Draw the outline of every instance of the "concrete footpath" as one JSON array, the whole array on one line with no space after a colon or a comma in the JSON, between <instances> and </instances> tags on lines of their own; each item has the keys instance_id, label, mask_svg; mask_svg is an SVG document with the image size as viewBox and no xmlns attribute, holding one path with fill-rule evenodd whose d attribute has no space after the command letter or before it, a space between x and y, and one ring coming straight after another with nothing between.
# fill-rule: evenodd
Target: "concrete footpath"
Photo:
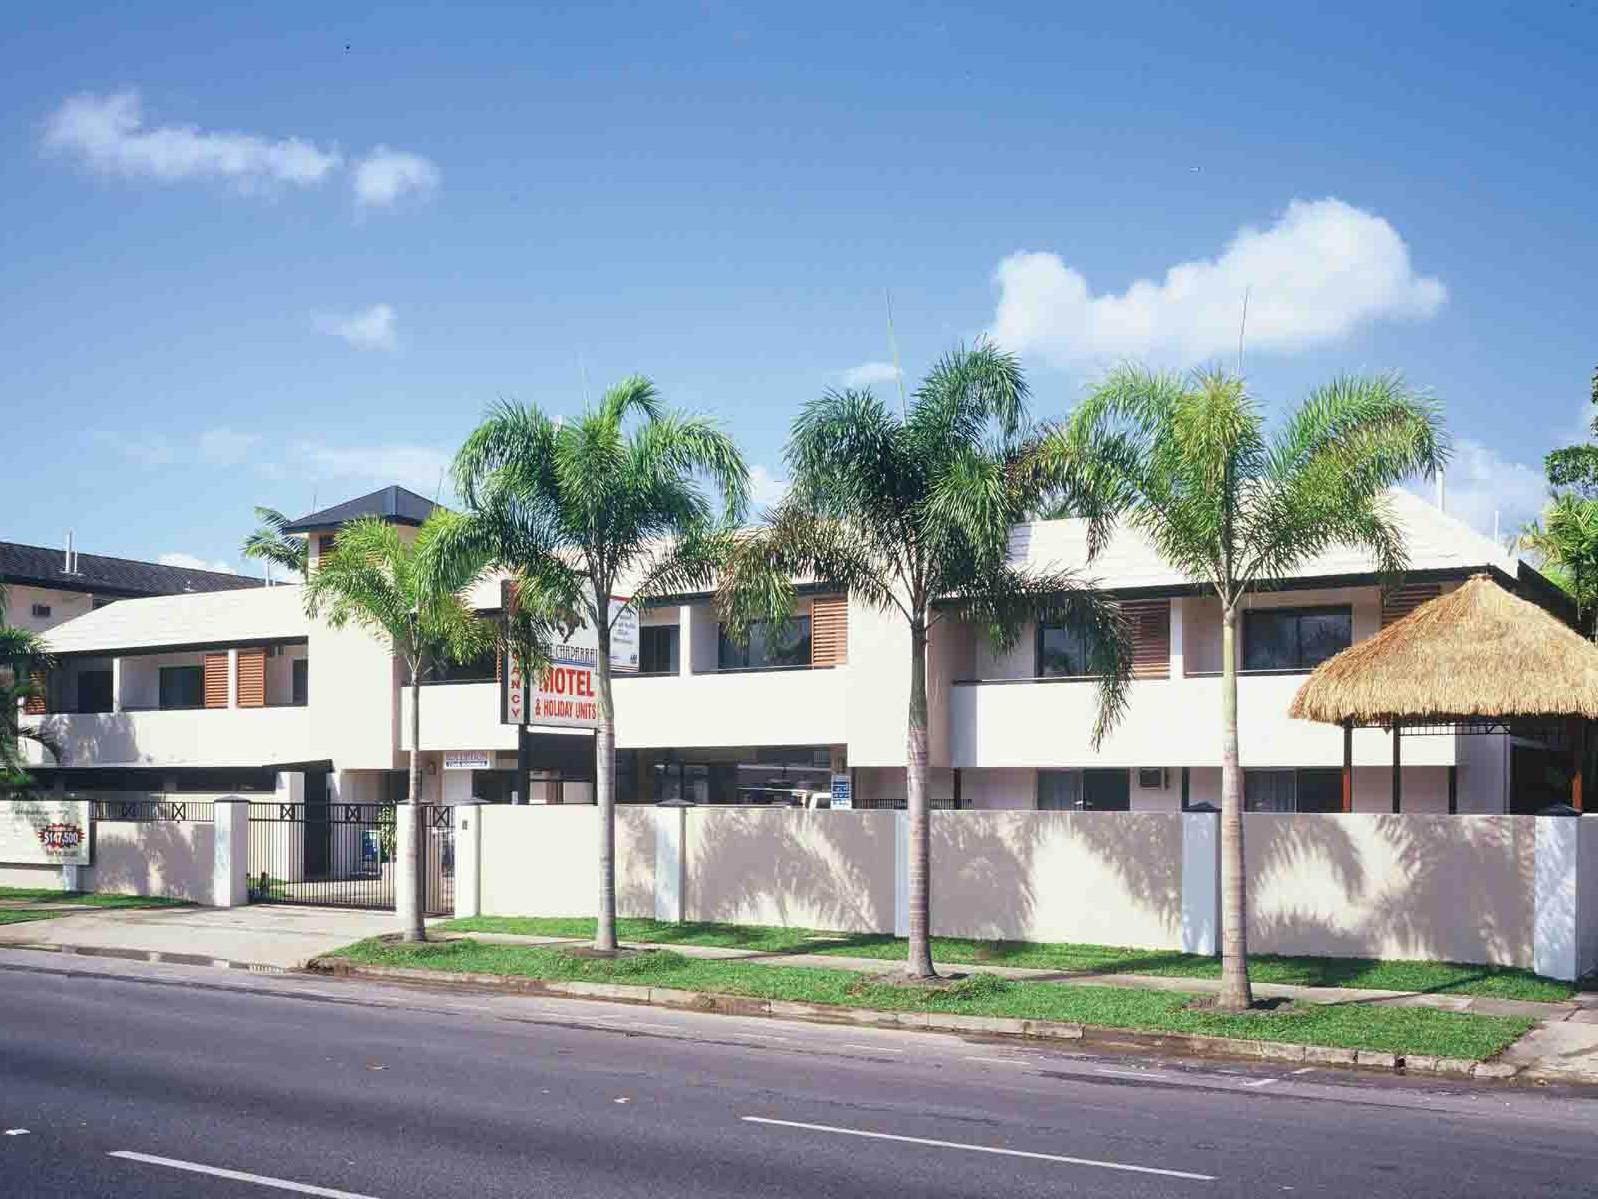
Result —
<instances>
[{"instance_id":1,"label":"concrete footpath","mask_svg":"<svg viewBox=\"0 0 1598 1199\"><path fill-rule=\"evenodd\" d=\"M240 908L75 909L50 919L0 926L0 946L195 966L294 971L349 943L395 931L392 912L253 904ZM1539 1025L1497 1059L1523 1079L1598 1084L1598 993L1580 993L1571 1001L1553 1004L1452 995L1256 984L1258 996L1312 1002L1410 1005L1481 1014L1520 1015L1537 1020ZM1012 967L961 964L950 972L988 972L1011 978L1203 993L1217 988L1213 980L1132 975L1088 975ZM686 956L774 962L876 973L894 968L888 960L677 945L657 945ZM486 942L537 945L582 944L571 939L483 933L450 933Z\"/></svg>"},{"instance_id":2,"label":"concrete footpath","mask_svg":"<svg viewBox=\"0 0 1598 1199\"><path fill-rule=\"evenodd\" d=\"M313 958L355 941L395 931L395 917L391 912L268 905L253 905L228 909L193 907L142 909L99 909L79 907L49 919L0 926L0 946L48 949L98 956L135 958L176 964L301 969Z\"/></svg>"},{"instance_id":3,"label":"concrete footpath","mask_svg":"<svg viewBox=\"0 0 1598 1199\"><path fill-rule=\"evenodd\" d=\"M1539 1025L1496 1059L1519 1079L1598 1084L1598 992L1580 992L1569 1001L1550 1003L1460 995L1274 984L1254 984L1255 996L1325 1004L1342 1003L1423 1007L1474 1014L1520 1016L1537 1020ZM973 964L945 964L948 973L989 973L1018 980L1047 981L1195 993L1218 992L1219 980L1120 974L1065 973L1040 969ZM776 954L757 950L666 944L636 943L636 947L668 950L690 957L758 961L875 973L891 969L895 963L883 959L811 954ZM508 934L451 932L450 936L462 936L487 943L553 946L587 944L586 940Z\"/></svg>"}]
</instances>

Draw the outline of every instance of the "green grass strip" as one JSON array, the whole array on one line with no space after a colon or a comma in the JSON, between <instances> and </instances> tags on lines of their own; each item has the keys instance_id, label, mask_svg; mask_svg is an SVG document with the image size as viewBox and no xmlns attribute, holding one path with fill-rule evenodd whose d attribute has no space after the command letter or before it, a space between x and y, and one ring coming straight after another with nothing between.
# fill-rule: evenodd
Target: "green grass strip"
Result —
<instances>
[{"instance_id":1,"label":"green grass strip","mask_svg":"<svg viewBox=\"0 0 1598 1199\"><path fill-rule=\"evenodd\" d=\"M581 958L554 948L500 945L464 940L408 945L369 940L338 950L338 955L356 963L554 980L617 983L889 1011L918 1011L1047 1020L1149 1032L1180 1033L1481 1060L1504 1049L1533 1025L1531 1020L1444 1012L1433 1009L1303 1004L1286 1011L1232 1015L1188 1009L1193 995L1127 988L1008 980L992 975L973 975L941 989L888 984L854 971L691 958L666 950L614 960Z\"/></svg>"},{"instance_id":2,"label":"green grass strip","mask_svg":"<svg viewBox=\"0 0 1598 1199\"><path fill-rule=\"evenodd\" d=\"M1443 962L1258 955L1250 958L1250 974L1254 982L1451 994L1548 1002L1565 1001L1576 992L1575 986L1512 967ZM1111 973L1186 978L1220 978L1218 958L1176 952L1080 944L933 938L934 958L950 964L986 964L1085 973ZM644 919L618 920L619 934L625 941L751 949L771 953L814 953L891 961L906 956L905 940L877 934L820 933L804 929L713 923L670 923ZM444 927L458 930L578 938L594 936L594 918L505 917L486 916L447 922Z\"/></svg>"},{"instance_id":3,"label":"green grass strip","mask_svg":"<svg viewBox=\"0 0 1598 1199\"><path fill-rule=\"evenodd\" d=\"M64 891L40 888L0 887L0 900L68 904L79 906L103 908L145 908L179 906L191 906L185 901L163 897L152 897L113 893Z\"/></svg>"}]
</instances>

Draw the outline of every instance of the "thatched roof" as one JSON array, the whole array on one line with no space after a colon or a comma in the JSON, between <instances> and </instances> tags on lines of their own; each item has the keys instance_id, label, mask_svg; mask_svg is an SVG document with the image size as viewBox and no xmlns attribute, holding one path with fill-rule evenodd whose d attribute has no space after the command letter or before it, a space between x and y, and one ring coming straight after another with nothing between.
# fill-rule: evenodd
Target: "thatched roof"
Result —
<instances>
[{"instance_id":1,"label":"thatched roof","mask_svg":"<svg viewBox=\"0 0 1598 1199\"><path fill-rule=\"evenodd\" d=\"M1482 718L1540 718L1580 716L1598 720L1598 648L1545 610L1504 590L1485 575L1476 575L1456 590L1423 604L1402 619L1321 664L1300 688L1290 708L1291 717L1331 723L1386 724L1392 721L1445 723Z\"/></svg>"}]
</instances>

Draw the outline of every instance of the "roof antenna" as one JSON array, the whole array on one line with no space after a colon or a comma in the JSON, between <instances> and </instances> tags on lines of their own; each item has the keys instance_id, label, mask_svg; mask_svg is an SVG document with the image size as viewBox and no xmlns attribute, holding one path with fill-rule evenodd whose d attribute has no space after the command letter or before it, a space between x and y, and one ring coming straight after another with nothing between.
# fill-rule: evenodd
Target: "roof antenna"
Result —
<instances>
[{"instance_id":1,"label":"roof antenna","mask_svg":"<svg viewBox=\"0 0 1598 1199\"><path fill-rule=\"evenodd\" d=\"M74 547L74 531L69 529L66 540L66 546L64 554L63 573L67 575L73 575L77 574L76 561L76 555Z\"/></svg>"},{"instance_id":2,"label":"roof antenna","mask_svg":"<svg viewBox=\"0 0 1598 1199\"><path fill-rule=\"evenodd\" d=\"M583 357L580 352L577 356L579 370L582 395L585 408L589 406L589 397L588 378Z\"/></svg>"},{"instance_id":3,"label":"roof antenna","mask_svg":"<svg viewBox=\"0 0 1598 1199\"><path fill-rule=\"evenodd\" d=\"M1436 474L1436 506L1439 511L1446 511L1445 471L1439 468ZM1494 538L1497 539L1496 528Z\"/></svg>"},{"instance_id":4,"label":"roof antenna","mask_svg":"<svg viewBox=\"0 0 1598 1199\"><path fill-rule=\"evenodd\" d=\"M884 294L890 347L901 404L901 421L906 417L906 399L904 381L892 312L890 289L884 288Z\"/></svg>"},{"instance_id":5,"label":"roof antenna","mask_svg":"<svg viewBox=\"0 0 1598 1199\"><path fill-rule=\"evenodd\" d=\"M441 494L445 472L445 468L441 467L438 475L438 479L433 500L435 506L439 506L439 498Z\"/></svg>"},{"instance_id":6,"label":"roof antenna","mask_svg":"<svg viewBox=\"0 0 1598 1199\"><path fill-rule=\"evenodd\" d=\"M1242 312L1240 322L1238 349L1237 372L1239 379L1243 378L1244 370L1244 346L1248 305L1251 290L1251 286L1246 286L1242 304Z\"/></svg>"}]
</instances>

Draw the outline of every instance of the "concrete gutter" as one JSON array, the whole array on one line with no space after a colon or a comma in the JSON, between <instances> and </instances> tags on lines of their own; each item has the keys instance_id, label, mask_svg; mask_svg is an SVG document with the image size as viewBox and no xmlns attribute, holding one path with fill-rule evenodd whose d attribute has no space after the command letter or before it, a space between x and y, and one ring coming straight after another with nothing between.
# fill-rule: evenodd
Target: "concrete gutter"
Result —
<instances>
[{"instance_id":1,"label":"concrete gutter","mask_svg":"<svg viewBox=\"0 0 1598 1199\"><path fill-rule=\"evenodd\" d=\"M418 983L437 987L480 989L675 1008L716 1014L769 1017L819 1023L886 1026L907 1029L1070 1042L1086 1047L1174 1051L1209 1057L1228 1057L1384 1070L1389 1072L1499 1081L1518 1076L1525 1067L1504 1061L1477 1062L1466 1059L1449 1058L1171 1033L1147 1033L1060 1022L924 1012L892 1012L636 985L547 980L514 976L357 964L339 957L318 957L306 966L311 972L347 978ZM1592 1082L1590 1076L1568 1081Z\"/></svg>"}]
</instances>

